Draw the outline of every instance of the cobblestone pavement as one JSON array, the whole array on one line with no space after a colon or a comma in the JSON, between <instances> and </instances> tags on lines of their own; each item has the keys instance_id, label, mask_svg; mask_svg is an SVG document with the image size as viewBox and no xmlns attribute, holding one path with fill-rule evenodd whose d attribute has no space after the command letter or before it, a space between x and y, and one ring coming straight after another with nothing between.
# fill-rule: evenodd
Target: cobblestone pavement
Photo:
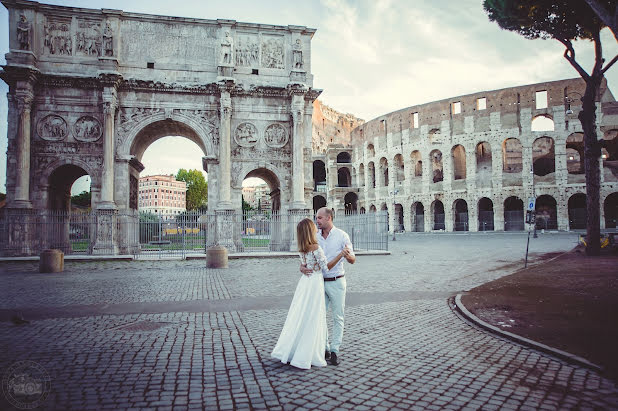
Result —
<instances>
[{"instance_id":1,"label":"cobblestone pavement","mask_svg":"<svg viewBox=\"0 0 618 411\"><path fill-rule=\"evenodd\" d=\"M65 262L65 273L39 274L35 263L0 263L0 373L17 361L30 360L40 364L51 377L51 392L40 407L47 409L201 408L340 409L618 409L618 385L592 371L486 333L460 318L447 304L447 297L521 268L526 244L525 234L401 235L390 245L393 255L360 257L354 266L348 266L348 297L341 365L302 371L269 358L279 334L299 275L297 259L259 259L231 260L229 270L205 270L203 261ZM547 234L530 241L531 261L540 261L541 254L568 250L576 244L577 235ZM31 322L18 326L6 320L17 312ZM0 409L11 408L1 397Z\"/></svg>"}]
</instances>

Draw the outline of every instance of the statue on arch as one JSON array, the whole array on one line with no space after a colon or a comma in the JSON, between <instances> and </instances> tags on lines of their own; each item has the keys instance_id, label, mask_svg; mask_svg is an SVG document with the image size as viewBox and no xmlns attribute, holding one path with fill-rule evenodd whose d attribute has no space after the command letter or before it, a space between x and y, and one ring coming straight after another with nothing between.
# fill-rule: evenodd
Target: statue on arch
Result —
<instances>
[{"instance_id":1,"label":"statue on arch","mask_svg":"<svg viewBox=\"0 0 618 411\"><path fill-rule=\"evenodd\" d=\"M17 25L17 38L19 45L19 50L30 50L30 24L24 14L20 14L20 20Z\"/></svg>"}]
</instances>

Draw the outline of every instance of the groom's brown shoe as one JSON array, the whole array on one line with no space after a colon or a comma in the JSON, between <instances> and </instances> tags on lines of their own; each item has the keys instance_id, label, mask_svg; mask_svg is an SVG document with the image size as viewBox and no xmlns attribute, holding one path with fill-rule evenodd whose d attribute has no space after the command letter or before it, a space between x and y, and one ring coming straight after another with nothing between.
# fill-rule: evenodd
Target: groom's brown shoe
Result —
<instances>
[{"instance_id":1,"label":"groom's brown shoe","mask_svg":"<svg viewBox=\"0 0 618 411\"><path fill-rule=\"evenodd\" d=\"M331 353L329 351L325 351L325 357L324 355L325 360L330 360L331 356Z\"/></svg>"},{"instance_id":2,"label":"groom's brown shoe","mask_svg":"<svg viewBox=\"0 0 618 411\"><path fill-rule=\"evenodd\" d=\"M339 364L339 359L338 361L337 353L331 351L330 360L331 365L336 366Z\"/></svg>"}]
</instances>

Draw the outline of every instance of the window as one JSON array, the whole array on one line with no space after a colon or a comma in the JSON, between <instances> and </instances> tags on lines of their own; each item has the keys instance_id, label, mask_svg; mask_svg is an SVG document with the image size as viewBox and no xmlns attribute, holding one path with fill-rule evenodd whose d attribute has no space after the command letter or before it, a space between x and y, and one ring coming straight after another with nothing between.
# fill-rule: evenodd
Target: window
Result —
<instances>
[{"instance_id":1,"label":"window","mask_svg":"<svg viewBox=\"0 0 618 411\"><path fill-rule=\"evenodd\" d=\"M543 109L548 107L548 101L547 92L546 90L544 91L537 91L536 94L536 109Z\"/></svg>"},{"instance_id":2,"label":"window","mask_svg":"<svg viewBox=\"0 0 618 411\"><path fill-rule=\"evenodd\" d=\"M486 108L486 98L484 97L477 99L477 110L485 110Z\"/></svg>"},{"instance_id":3,"label":"window","mask_svg":"<svg viewBox=\"0 0 618 411\"><path fill-rule=\"evenodd\" d=\"M415 129L419 127L419 114L420 113L417 112L413 113L413 128L415 128Z\"/></svg>"},{"instance_id":4,"label":"window","mask_svg":"<svg viewBox=\"0 0 618 411\"><path fill-rule=\"evenodd\" d=\"M452 109L452 114L457 114L461 113L461 102L454 102L451 107Z\"/></svg>"}]
</instances>

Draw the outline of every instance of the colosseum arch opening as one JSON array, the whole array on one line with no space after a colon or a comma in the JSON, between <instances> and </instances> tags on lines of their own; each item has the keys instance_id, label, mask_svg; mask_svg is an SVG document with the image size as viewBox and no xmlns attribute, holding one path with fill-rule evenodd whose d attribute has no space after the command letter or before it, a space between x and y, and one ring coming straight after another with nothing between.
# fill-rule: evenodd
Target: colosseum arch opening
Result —
<instances>
[{"instance_id":1,"label":"colosseum arch opening","mask_svg":"<svg viewBox=\"0 0 618 411\"><path fill-rule=\"evenodd\" d=\"M412 225L413 231L418 232L424 232L424 205L420 202L416 202L411 205Z\"/></svg>"},{"instance_id":2,"label":"colosseum arch opening","mask_svg":"<svg viewBox=\"0 0 618 411\"><path fill-rule=\"evenodd\" d=\"M584 155L584 144L583 140L584 136L583 133L574 133L567 137L566 144L566 162L568 174L568 183L572 184L575 183L585 183L585 176L583 163Z\"/></svg>"},{"instance_id":3,"label":"colosseum arch opening","mask_svg":"<svg viewBox=\"0 0 618 411\"><path fill-rule=\"evenodd\" d=\"M363 187L365 186L365 168L363 163L362 162L359 166L358 171L358 177L357 186L362 188Z\"/></svg>"},{"instance_id":4,"label":"colosseum arch opening","mask_svg":"<svg viewBox=\"0 0 618 411\"><path fill-rule=\"evenodd\" d=\"M605 146L602 150L603 168L603 180L606 182L618 182L618 129L612 129L605 132L603 137Z\"/></svg>"},{"instance_id":5,"label":"colosseum arch opening","mask_svg":"<svg viewBox=\"0 0 618 411\"><path fill-rule=\"evenodd\" d=\"M396 185L401 185L401 184L405 179L405 172L403 156L401 154L397 154L394 158L395 179Z\"/></svg>"},{"instance_id":6,"label":"colosseum arch opening","mask_svg":"<svg viewBox=\"0 0 618 411\"><path fill-rule=\"evenodd\" d=\"M585 229L587 222L586 195L582 193L576 193L569 198L568 203L568 211L569 229Z\"/></svg>"},{"instance_id":7,"label":"colosseum arch opening","mask_svg":"<svg viewBox=\"0 0 618 411\"><path fill-rule=\"evenodd\" d=\"M533 118L531 122L531 131L540 131L538 132L547 131L554 131L554 122L551 116L547 115L538 115Z\"/></svg>"},{"instance_id":8,"label":"colosseum arch opening","mask_svg":"<svg viewBox=\"0 0 618 411\"><path fill-rule=\"evenodd\" d=\"M397 202L394 206L394 219L395 217L394 226L394 231L397 232L403 232L404 230L404 217L403 208L402 204L398 203Z\"/></svg>"},{"instance_id":9,"label":"colosseum arch opening","mask_svg":"<svg viewBox=\"0 0 618 411\"><path fill-rule=\"evenodd\" d=\"M369 189L371 189L372 190L376 188L376 179L375 166L373 161L370 161L368 165L368 175L369 181L368 179Z\"/></svg>"},{"instance_id":10,"label":"colosseum arch opening","mask_svg":"<svg viewBox=\"0 0 618 411\"><path fill-rule=\"evenodd\" d=\"M453 207L454 229L456 231L469 231L468 207L467 202L462 199L458 199L453 203Z\"/></svg>"},{"instance_id":11,"label":"colosseum arch opening","mask_svg":"<svg viewBox=\"0 0 618 411\"><path fill-rule=\"evenodd\" d=\"M522 231L525 229L524 218L524 205L523 200L515 196L512 196L507 198L504 202L504 231Z\"/></svg>"},{"instance_id":12,"label":"colosseum arch opening","mask_svg":"<svg viewBox=\"0 0 618 411\"><path fill-rule=\"evenodd\" d=\"M380 181L379 179L378 185L381 187L388 187L389 185L389 175L388 160L384 157L382 157L380 161L380 171L379 175Z\"/></svg>"},{"instance_id":13,"label":"colosseum arch opening","mask_svg":"<svg viewBox=\"0 0 618 411\"><path fill-rule=\"evenodd\" d=\"M494 231L494 213L493 204L492 200L486 197L482 197L478 202L478 231Z\"/></svg>"},{"instance_id":14,"label":"colosseum arch opening","mask_svg":"<svg viewBox=\"0 0 618 411\"><path fill-rule=\"evenodd\" d=\"M445 219L444 206L441 200L435 200L431 206L432 220L432 224L433 230L445 230L446 226L445 225Z\"/></svg>"},{"instance_id":15,"label":"colosseum arch opening","mask_svg":"<svg viewBox=\"0 0 618 411\"><path fill-rule=\"evenodd\" d=\"M515 138L506 138L502 144L502 153L503 167L502 180L503 186L523 186L522 173L523 166L522 155L522 145L519 139Z\"/></svg>"},{"instance_id":16,"label":"colosseum arch opening","mask_svg":"<svg viewBox=\"0 0 618 411\"><path fill-rule=\"evenodd\" d=\"M327 192L326 179L326 170L325 163L321 160L313 160L313 172L314 188L314 192Z\"/></svg>"},{"instance_id":17,"label":"colosseum arch opening","mask_svg":"<svg viewBox=\"0 0 618 411\"><path fill-rule=\"evenodd\" d=\"M492 160L491 147L488 142L479 142L476 147L476 185L480 188L488 188L492 186Z\"/></svg>"},{"instance_id":18,"label":"colosseum arch opening","mask_svg":"<svg viewBox=\"0 0 618 411\"><path fill-rule=\"evenodd\" d=\"M344 197L344 207L345 213L346 215L351 214L356 214L358 209L358 196L356 193L352 192L348 192Z\"/></svg>"},{"instance_id":19,"label":"colosseum arch opening","mask_svg":"<svg viewBox=\"0 0 618 411\"><path fill-rule=\"evenodd\" d=\"M367 149L367 155L369 159L373 159L375 156L375 149L373 144L368 144Z\"/></svg>"},{"instance_id":20,"label":"colosseum arch opening","mask_svg":"<svg viewBox=\"0 0 618 411\"><path fill-rule=\"evenodd\" d=\"M462 181L459 185L458 180L466 180L466 155L465 148L461 145L455 145L451 150L451 155L453 167L453 189L465 188L465 181Z\"/></svg>"},{"instance_id":21,"label":"colosseum arch opening","mask_svg":"<svg viewBox=\"0 0 618 411\"><path fill-rule=\"evenodd\" d=\"M414 150L410 155L411 171L410 176L411 180L410 183L411 191L416 193L418 192L422 192L422 176L423 172L422 167L422 159L420 151Z\"/></svg>"},{"instance_id":22,"label":"colosseum arch opening","mask_svg":"<svg viewBox=\"0 0 618 411\"><path fill-rule=\"evenodd\" d=\"M350 153L346 152L342 152L338 154L336 159L337 163L345 163L343 164L351 163L351 158Z\"/></svg>"},{"instance_id":23,"label":"colosseum arch opening","mask_svg":"<svg viewBox=\"0 0 618 411\"><path fill-rule=\"evenodd\" d=\"M618 192L614 192L607 196L603 204L604 218L605 224L605 228L618 228Z\"/></svg>"},{"instance_id":24,"label":"colosseum arch opening","mask_svg":"<svg viewBox=\"0 0 618 411\"><path fill-rule=\"evenodd\" d=\"M534 184L551 184L555 183L555 153L554 140L550 137L539 137L532 144Z\"/></svg>"},{"instance_id":25,"label":"colosseum arch opening","mask_svg":"<svg viewBox=\"0 0 618 411\"><path fill-rule=\"evenodd\" d=\"M326 207L327 203L326 199L324 196L320 195L315 195L313 198L312 203L314 214L322 207Z\"/></svg>"},{"instance_id":26,"label":"colosseum arch opening","mask_svg":"<svg viewBox=\"0 0 618 411\"><path fill-rule=\"evenodd\" d=\"M430 152L430 156L432 175L432 179L433 183L438 183L443 181L443 173L442 154L440 150L435 149Z\"/></svg>"},{"instance_id":27,"label":"colosseum arch opening","mask_svg":"<svg viewBox=\"0 0 618 411\"><path fill-rule=\"evenodd\" d=\"M558 229L557 216L557 203L554 197L547 195L540 195L536 200L536 225L537 229Z\"/></svg>"},{"instance_id":28,"label":"colosseum arch opening","mask_svg":"<svg viewBox=\"0 0 618 411\"><path fill-rule=\"evenodd\" d=\"M337 186L340 187L351 187L351 175L350 171L348 167L342 167L337 170Z\"/></svg>"}]
</instances>

